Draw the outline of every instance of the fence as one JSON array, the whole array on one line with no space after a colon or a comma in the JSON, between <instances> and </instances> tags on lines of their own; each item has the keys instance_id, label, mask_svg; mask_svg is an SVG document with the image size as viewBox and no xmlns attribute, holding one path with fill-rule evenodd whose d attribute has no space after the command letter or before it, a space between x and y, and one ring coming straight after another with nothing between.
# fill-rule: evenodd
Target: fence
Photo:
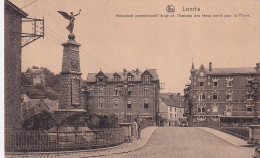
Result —
<instances>
[{"instance_id":1,"label":"fence","mask_svg":"<svg viewBox=\"0 0 260 158\"><path fill-rule=\"evenodd\" d=\"M5 143L5 147L6 151L15 151L26 152L31 151L35 152L44 151L79 150L83 150L88 149L106 147L113 146L121 144L124 142L124 133L123 128L119 128L115 129L97 130L91 131L77 132L47 132L29 131L31 132L25 131L9 131L5 133L6 138Z\"/></svg>"},{"instance_id":2,"label":"fence","mask_svg":"<svg viewBox=\"0 0 260 158\"><path fill-rule=\"evenodd\" d=\"M210 127L221 131L222 131L226 133L228 133L235 136L245 140L248 140L249 138L249 128L245 126L240 126L242 127L236 126L212 126Z\"/></svg>"}]
</instances>

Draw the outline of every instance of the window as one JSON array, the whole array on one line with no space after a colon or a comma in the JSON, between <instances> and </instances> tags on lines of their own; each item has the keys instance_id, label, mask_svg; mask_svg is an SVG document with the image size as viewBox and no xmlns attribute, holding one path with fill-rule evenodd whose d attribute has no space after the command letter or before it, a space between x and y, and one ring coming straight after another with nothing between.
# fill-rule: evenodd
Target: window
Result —
<instances>
[{"instance_id":1,"label":"window","mask_svg":"<svg viewBox=\"0 0 260 158\"><path fill-rule=\"evenodd\" d=\"M119 101L118 100L114 100L114 109L118 109L119 107Z\"/></svg>"},{"instance_id":2,"label":"window","mask_svg":"<svg viewBox=\"0 0 260 158\"><path fill-rule=\"evenodd\" d=\"M144 109L148 109L148 105L149 105L147 100L145 100L144 103Z\"/></svg>"},{"instance_id":3,"label":"window","mask_svg":"<svg viewBox=\"0 0 260 158\"><path fill-rule=\"evenodd\" d=\"M205 108L202 108L201 112L205 112Z\"/></svg>"},{"instance_id":4,"label":"window","mask_svg":"<svg viewBox=\"0 0 260 158\"><path fill-rule=\"evenodd\" d=\"M127 123L131 123L131 115L129 113L126 117L126 119Z\"/></svg>"},{"instance_id":5,"label":"window","mask_svg":"<svg viewBox=\"0 0 260 158\"><path fill-rule=\"evenodd\" d=\"M247 112L252 112L253 110L253 108L251 107L247 107Z\"/></svg>"},{"instance_id":6,"label":"window","mask_svg":"<svg viewBox=\"0 0 260 158\"><path fill-rule=\"evenodd\" d=\"M216 81L213 82L213 87L218 87L218 82Z\"/></svg>"},{"instance_id":7,"label":"window","mask_svg":"<svg viewBox=\"0 0 260 158\"><path fill-rule=\"evenodd\" d=\"M127 101L127 109L131 109L132 105L131 101Z\"/></svg>"},{"instance_id":8,"label":"window","mask_svg":"<svg viewBox=\"0 0 260 158\"><path fill-rule=\"evenodd\" d=\"M233 87L233 78L230 78L230 77L226 79L227 81L227 87Z\"/></svg>"},{"instance_id":9,"label":"window","mask_svg":"<svg viewBox=\"0 0 260 158\"><path fill-rule=\"evenodd\" d=\"M227 87L232 87L233 85L233 81L228 81L227 83Z\"/></svg>"},{"instance_id":10,"label":"window","mask_svg":"<svg viewBox=\"0 0 260 158\"><path fill-rule=\"evenodd\" d=\"M170 119L173 119L172 114L170 114Z\"/></svg>"},{"instance_id":11,"label":"window","mask_svg":"<svg viewBox=\"0 0 260 158\"><path fill-rule=\"evenodd\" d=\"M127 81L132 81L132 76L128 76L127 79Z\"/></svg>"},{"instance_id":12,"label":"window","mask_svg":"<svg viewBox=\"0 0 260 158\"><path fill-rule=\"evenodd\" d=\"M148 89L147 86L144 90L144 95L148 95Z\"/></svg>"},{"instance_id":13,"label":"window","mask_svg":"<svg viewBox=\"0 0 260 158\"><path fill-rule=\"evenodd\" d=\"M99 90L99 95L103 95L104 91L103 87L100 87Z\"/></svg>"},{"instance_id":14,"label":"window","mask_svg":"<svg viewBox=\"0 0 260 158\"><path fill-rule=\"evenodd\" d=\"M203 93L199 95L199 101L205 100L206 98L206 97L205 93Z\"/></svg>"},{"instance_id":15,"label":"window","mask_svg":"<svg viewBox=\"0 0 260 158\"><path fill-rule=\"evenodd\" d=\"M172 112L172 107L170 107L170 112Z\"/></svg>"},{"instance_id":16,"label":"window","mask_svg":"<svg viewBox=\"0 0 260 158\"><path fill-rule=\"evenodd\" d=\"M198 112L201 112L201 108L198 108Z\"/></svg>"},{"instance_id":17,"label":"window","mask_svg":"<svg viewBox=\"0 0 260 158\"><path fill-rule=\"evenodd\" d=\"M103 109L104 107L104 103L103 99L100 99L98 103L98 109Z\"/></svg>"},{"instance_id":18,"label":"window","mask_svg":"<svg viewBox=\"0 0 260 158\"><path fill-rule=\"evenodd\" d=\"M212 100L217 100L218 98L218 94L214 93L212 97L214 99Z\"/></svg>"},{"instance_id":19,"label":"window","mask_svg":"<svg viewBox=\"0 0 260 158\"><path fill-rule=\"evenodd\" d=\"M113 114L115 115L116 123L118 123L119 114L115 113L117 114Z\"/></svg>"},{"instance_id":20,"label":"window","mask_svg":"<svg viewBox=\"0 0 260 158\"><path fill-rule=\"evenodd\" d=\"M144 79L145 82L149 82L150 78L149 76L145 76Z\"/></svg>"},{"instance_id":21,"label":"window","mask_svg":"<svg viewBox=\"0 0 260 158\"><path fill-rule=\"evenodd\" d=\"M232 95L231 94L227 94L226 99L228 100L232 100Z\"/></svg>"},{"instance_id":22,"label":"window","mask_svg":"<svg viewBox=\"0 0 260 158\"><path fill-rule=\"evenodd\" d=\"M119 77L118 76L114 76L114 81L119 81Z\"/></svg>"},{"instance_id":23,"label":"window","mask_svg":"<svg viewBox=\"0 0 260 158\"><path fill-rule=\"evenodd\" d=\"M118 88L116 86L114 89L114 95L118 96L119 94Z\"/></svg>"},{"instance_id":24,"label":"window","mask_svg":"<svg viewBox=\"0 0 260 158\"><path fill-rule=\"evenodd\" d=\"M175 115L175 120L176 118L176 113Z\"/></svg>"},{"instance_id":25,"label":"window","mask_svg":"<svg viewBox=\"0 0 260 158\"><path fill-rule=\"evenodd\" d=\"M232 111L231 107L227 107L226 110L226 112L231 112Z\"/></svg>"},{"instance_id":26,"label":"window","mask_svg":"<svg viewBox=\"0 0 260 158\"><path fill-rule=\"evenodd\" d=\"M175 107L175 111L176 113L176 109Z\"/></svg>"},{"instance_id":27,"label":"window","mask_svg":"<svg viewBox=\"0 0 260 158\"><path fill-rule=\"evenodd\" d=\"M212 108L212 112L216 113L217 111L218 113L218 106L213 106Z\"/></svg>"},{"instance_id":28,"label":"window","mask_svg":"<svg viewBox=\"0 0 260 158\"><path fill-rule=\"evenodd\" d=\"M89 90L90 95L91 94L93 94L93 89L91 87Z\"/></svg>"},{"instance_id":29,"label":"window","mask_svg":"<svg viewBox=\"0 0 260 158\"><path fill-rule=\"evenodd\" d=\"M200 84L200 87L202 87L204 86L204 82L200 82L199 86Z\"/></svg>"},{"instance_id":30,"label":"window","mask_svg":"<svg viewBox=\"0 0 260 158\"><path fill-rule=\"evenodd\" d=\"M91 101L89 101L88 109L92 109L93 102Z\"/></svg>"},{"instance_id":31,"label":"window","mask_svg":"<svg viewBox=\"0 0 260 158\"><path fill-rule=\"evenodd\" d=\"M102 77L98 77L98 82L101 83L104 81L103 76Z\"/></svg>"}]
</instances>

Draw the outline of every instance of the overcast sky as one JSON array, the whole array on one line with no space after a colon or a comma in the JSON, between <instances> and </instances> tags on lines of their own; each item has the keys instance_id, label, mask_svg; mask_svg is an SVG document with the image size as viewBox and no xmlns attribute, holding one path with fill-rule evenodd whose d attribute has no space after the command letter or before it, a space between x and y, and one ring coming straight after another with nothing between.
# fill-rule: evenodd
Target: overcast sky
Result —
<instances>
[{"instance_id":1,"label":"overcast sky","mask_svg":"<svg viewBox=\"0 0 260 158\"><path fill-rule=\"evenodd\" d=\"M161 92L183 92L184 86L188 81L192 60L192 53L195 66L197 69L202 63L207 68L209 62L213 62L213 67L254 67L257 62L260 62L259 46L260 42L260 16L259 12L260 4L260 0L235 0L231 1L221 0L204 0L198 1L188 0L184 1L138 0L101 0L97 1L91 0L37 0L36 2L22 9L32 17L40 18L44 17L45 21L45 37L36 41L22 49L22 72L33 65L41 67L45 67L56 73L60 73L62 60L63 49L61 43L66 42L68 33L66 27L69 22L62 17L57 11L73 12L76 13L80 9L82 10L81 14L76 17L74 32L76 36L76 41L81 44L80 51L81 70L83 74L82 77L84 80L89 72L98 72L100 69L105 72L110 72L121 71L125 68L131 70L138 68L142 71L146 69L156 69L161 83L165 83L165 89ZM115 14L167 14L166 10L166 6L171 4L175 6L175 13L169 13L170 15L185 14L232 14L249 14L251 17L243 18L207 18L203 17L197 18L118 18ZM22 8L35 0L10 0L15 4ZM183 12L183 6L200 8L200 12ZM27 27L23 30L29 31Z\"/></svg>"}]
</instances>

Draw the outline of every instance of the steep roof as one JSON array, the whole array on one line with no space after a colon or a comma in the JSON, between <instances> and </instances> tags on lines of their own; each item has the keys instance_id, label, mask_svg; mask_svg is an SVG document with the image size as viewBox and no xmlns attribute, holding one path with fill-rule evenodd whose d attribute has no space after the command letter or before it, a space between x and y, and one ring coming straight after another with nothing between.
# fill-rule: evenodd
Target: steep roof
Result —
<instances>
[{"instance_id":1,"label":"steep roof","mask_svg":"<svg viewBox=\"0 0 260 158\"><path fill-rule=\"evenodd\" d=\"M114 81L114 74L116 73L120 76L119 81L123 81L127 80L127 74L131 73L133 77L132 80L133 81L140 81L143 79L141 78L142 72L139 71L138 73L135 71L128 71L127 73L121 72L104 73L102 73L106 76L107 76L109 82L112 81ZM150 69L146 70L152 75L152 80L155 81L159 80L159 78L157 74L156 69ZM87 78L87 82L96 82L96 75L99 73L88 73Z\"/></svg>"},{"instance_id":2,"label":"steep roof","mask_svg":"<svg viewBox=\"0 0 260 158\"><path fill-rule=\"evenodd\" d=\"M259 70L258 72L257 69L254 67L243 67L239 68L213 68L212 71L210 71L207 69L205 69L207 73L207 74L212 75L221 75L236 74L259 74Z\"/></svg>"},{"instance_id":3,"label":"steep roof","mask_svg":"<svg viewBox=\"0 0 260 158\"><path fill-rule=\"evenodd\" d=\"M24 18L28 16L28 14L26 13L21 9L14 4L8 0L5 0L5 8L7 8L14 11L20 15L20 16Z\"/></svg>"},{"instance_id":4,"label":"steep roof","mask_svg":"<svg viewBox=\"0 0 260 158\"><path fill-rule=\"evenodd\" d=\"M203 71L208 75L233 75L250 74L260 74L260 70L259 67L244 67L228 68L212 68L211 72L210 70L209 72L209 68L205 68L202 63L199 69L194 69L194 70L197 74L201 71Z\"/></svg>"}]
</instances>

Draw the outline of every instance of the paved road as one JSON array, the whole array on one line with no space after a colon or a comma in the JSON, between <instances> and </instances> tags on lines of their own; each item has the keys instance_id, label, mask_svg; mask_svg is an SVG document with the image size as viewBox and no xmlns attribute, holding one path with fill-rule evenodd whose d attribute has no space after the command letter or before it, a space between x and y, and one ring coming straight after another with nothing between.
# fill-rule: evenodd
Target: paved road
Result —
<instances>
[{"instance_id":1,"label":"paved road","mask_svg":"<svg viewBox=\"0 0 260 158\"><path fill-rule=\"evenodd\" d=\"M254 153L254 148L250 147L237 147L227 142L222 139L211 134L203 130L198 128L166 127L158 127L154 132L150 138L147 143L143 148L128 153L109 155L111 156L103 156L102 158L112 157L113 158L251 158Z\"/></svg>"}]
</instances>

